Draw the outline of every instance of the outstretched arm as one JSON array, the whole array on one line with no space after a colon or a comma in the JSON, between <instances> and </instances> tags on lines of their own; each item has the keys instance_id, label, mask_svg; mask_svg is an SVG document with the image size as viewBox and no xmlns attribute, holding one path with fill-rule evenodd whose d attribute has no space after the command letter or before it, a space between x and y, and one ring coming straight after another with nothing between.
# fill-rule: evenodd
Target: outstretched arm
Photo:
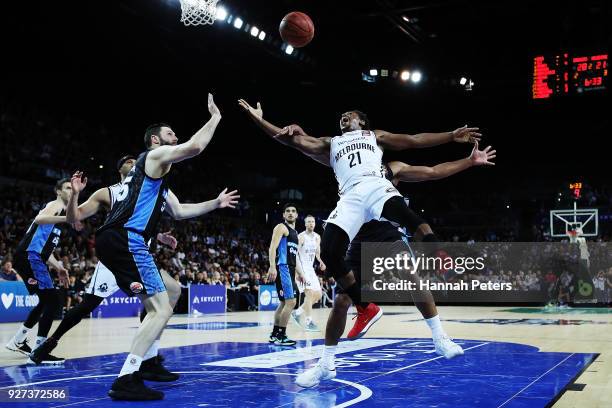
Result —
<instances>
[{"instance_id":1,"label":"outstretched arm","mask_svg":"<svg viewBox=\"0 0 612 408\"><path fill-rule=\"evenodd\" d=\"M263 117L263 112L259 101L256 108L254 108L241 98L239 104L249 115L249 116L266 134L282 144L292 147L324 165L329 166L329 158L330 138L326 137L318 138L307 135L298 125L292 125L281 128L267 121Z\"/></svg>"},{"instance_id":2,"label":"outstretched arm","mask_svg":"<svg viewBox=\"0 0 612 408\"><path fill-rule=\"evenodd\" d=\"M61 205L56 201L52 201L46 205L44 209L40 211L38 215L35 217L34 222L39 225L48 224L54 224L63 223L67 222L65 216L61 216L55 215L62 210Z\"/></svg>"},{"instance_id":3,"label":"outstretched arm","mask_svg":"<svg viewBox=\"0 0 612 408\"><path fill-rule=\"evenodd\" d=\"M474 166L490 166L495 164L489 160L496 158L496 150L491 150L491 146L479 151L477 141L469 157L455 161L442 163L432 167L422 166L412 166L402 162L391 162L388 164L394 176L393 179L394 184L401 182L417 182L445 178Z\"/></svg>"},{"instance_id":4,"label":"outstretched arm","mask_svg":"<svg viewBox=\"0 0 612 408\"><path fill-rule=\"evenodd\" d=\"M413 148L422 148L431 147L451 142L455 142L464 143L468 142L473 143L480 140L482 135L478 132L480 128L468 128L467 125L450 132L436 133L422 133L414 135L404 134L396 134L381 130L374 130L379 144L391 150L401 150Z\"/></svg>"},{"instance_id":5,"label":"outstretched arm","mask_svg":"<svg viewBox=\"0 0 612 408\"><path fill-rule=\"evenodd\" d=\"M214 102L212 94L208 94L208 107L211 117L207 123L186 142L174 146L164 145L152 150L149 154L147 158L162 166L182 161L200 154L206 147L210 141L221 119L220 111Z\"/></svg>"},{"instance_id":6,"label":"outstretched arm","mask_svg":"<svg viewBox=\"0 0 612 408\"><path fill-rule=\"evenodd\" d=\"M79 194L83 191L87 183L87 178L83 176L82 172L77 171L71 178L72 193L66 208L66 216L67 222L72 223L83 220L97 213L102 205L110 209L110 194L107 188L102 188L94 192L84 203L79 206L78 203Z\"/></svg>"},{"instance_id":7,"label":"outstretched arm","mask_svg":"<svg viewBox=\"0 0 612 408\"><path fill-rule=\"evenodd\" d=\"M175 194L171 191L168 192L166 211L176 220L191 218L199 216L220 208L234 208L238 198L241 198L237 194L237 190L227 193L227 188L225 188L216 199L194 204L188 203L180 203Z\"/></svg>"}]
</instances>

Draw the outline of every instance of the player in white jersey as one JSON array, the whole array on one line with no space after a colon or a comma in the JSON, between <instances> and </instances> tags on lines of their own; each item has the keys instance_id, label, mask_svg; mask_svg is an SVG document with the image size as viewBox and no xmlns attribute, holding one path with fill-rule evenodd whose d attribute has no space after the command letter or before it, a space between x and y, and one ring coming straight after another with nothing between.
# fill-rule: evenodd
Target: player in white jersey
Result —
<instances>
[{"instance_id":1,"label":"player in white jersey","mask_svg":"<svg viewBox=\"0 0 612 408\"><path fill-rule=\"evenodd\" d=\"M115 293L119 288L112 272L99 261L95 268L94 273L86 289L82 302L68 311L55 331L43 344L31 353L28 363L39 364L46 364L50 353L57 345L61 337L80 322L82 318L86 317L108 297ZM91 195L88 200L76 209L79 214L71 214L75 219L82 220L95 214L102 208L111 209L122 188L122 182L135 164L135 157L128 155L121 158L116 165L121 178L121 182L98 190ZM158 241L174 248L178 245L176 239L167 233L157 235ZM74 211L78 200L75 196L75 201L69 200L67 211ZM180 294L180 287L174 291L177 301ZM141 320L146 315L142 313Z\"/></svg>"},{"instance_id":2,"label":"player in white jersey","mask_svg":"<svg viewBox=\"0 0 612 408\"><path fill-rule=\"evenodd\" d=\"M327 267L327 275L333 277L354 303L360 302L360 287L344 259L348 246L363 224L371 220L388 220L406 228L418 240L426 242L438 242L437 238L426 223L409 208L401 195L389 180L385 178L382 163L382 148L398 150L429 147L451 142L474 143L480 140L481 135L476 128L461 127L450 132L436 133L425 133L414 135L393 133L382 130L371 130L367 115L355 109L342 114L339 123L342 134L338 136L317 138L309 136L298 125L290 125L282 129L264 120L260 103L255 109L244 100L239 100L239 105L248 112L252 120L269 135L286 145L293 147L322 164L332 167L339 186L340 200L328 218L321 244L321 256ZM332 354L325 360L332 361L335 348L326 338L326 352ZM335 370L330 369L325 372L335 376Z\"/></svg>"},{"instance_id":3,"label":"player in white jersey","mask_svg":"<svg viewBox=\"0 0 612 408\"><path fill-rule=\"evenodd\" d=\"M298 288L300 292L305 294L305 298L303 304L296 310L292 312L292 316L299 325L303 326L306 331L319 331L318 327L312 320L312 306L320 300L322 295L319 279L315 271L314 266L315 260L319 262L321 271L325 271L325 265L320 257L320 243L321 239L318 233L314 232L316 224L314 216L308 215L305 219L305 230L298 235L298 247L299 257L304 275L304 284L298 283Z\"/></svg>"}]
</instances>

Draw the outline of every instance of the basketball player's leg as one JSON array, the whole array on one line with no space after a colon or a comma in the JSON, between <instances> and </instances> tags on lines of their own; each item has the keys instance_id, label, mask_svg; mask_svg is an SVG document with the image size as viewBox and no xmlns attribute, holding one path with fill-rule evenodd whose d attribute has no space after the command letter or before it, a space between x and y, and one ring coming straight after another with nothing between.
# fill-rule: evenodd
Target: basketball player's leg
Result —
<instances>
[{"instance_id":1,"label":"basketball player's leg","mask_svg":"<svg viewBox=\"0 0 612 408\"><path fill-rule=\"evenodd\" d=\"M144 380L153 381L170 382L178 379L180 375L168 371L163 365L158 356L160 340L163 333L163 329L145 353L139 370L141 375ZM181 288L178 282L174 279L165 271L160 271L163 282L166 287L167 291L170 309L173 311L181 295ZM145 316L140 322L144 322Z\"/></svg>"},{"instance_id":2,"label":"basketball player's leg","mask_svg":"<svg viewBox=\"0 0 612 408\"><path fill-rule=\"evenodd\" d=\"M274 337L274 344L284 346L293 346L297 343L287 337L286 331L289 320L296 304L296 297L298 293L297 286L295 282L295 271L287 265L278 265L277 272L276 283L278 296L281 301L275 313L275 325L274 330L271 336L271 341Z\"/></svg>"},{"instance_id":3,"label":"basketball player's leg","mask_svg":"<svg viewBox=\"0 0 612 408\"><path fill-rule=\"evenodd\" d=\"M29 333L39 321L41 316L45 309L45 303L39 296L39 302L29 313L25 321L5 346L9 350L28 356L32 350L26 341ZM17 254L15 257L15 267L19 275L22 279L30 295L38 294L40 290L39 283L35 277L34 268L37 264L33 265L25 254ZM47 275L48 271L44 265Z\"/></svg>"},{"instance_id":4,"label":"basketball player's leg","mask_svg":"<svg viewBox=\"0 0 612 408\"><path fill-rule=\"evenodd\" d=\"M39 347L30 355L29 362L36 364L44 364L51 359L50 352L56 348L60 339L70 330L81 322L83 318L88 316L102 303L103 299L111 295L119 290L115 277L109 269L99 261L83 296L83 301L68 311L53 334Z\"/></svg>"},{"instance_id":5,"label":"basketball player's leg","mask_svg":"<svg viewBox=\"0 0 612 408\"><path fill-rule=\"evenodd\" d=\"M52 364L57 358L50 354L57 346L59 341L67 332L80 323L83 318L89 316L95 308L99 306L104 298L97 296L85 293L83 297L83 301L68 311L54 332L38 347L30 354L28 362L38 365L43 364Z\"/></svg>"},{"instance_id":6,"label":"basketball player's leg","mask_svg":"<svg viewBox=\"0 0 612 408\"><path fill-rule=\"evenodd\" d=\"M381 212L381 216L388 220L398 223L417 236L424 242L440 242L427 223L412 211L401 196L394 196L389 198L385 201ZM451 340L444 331L432 297L428 298L431 293L420 293L418 297L425 297L423 302L419 302L425 313L424 316L427 324L432 331L432 336L437 353L448 358L463 354L462 348ZM430 317L425 317L434 314L436 314Z\"/></svg>"},{"instance_id":7,"label":"basketball player's leg","mask_svg":"<svg viewBox=\"0 0 612 408\"><path fill-rule=\"evenodd\" d=\"M146 353L165 327L172 314L169 297L162 278L149 251L142 235L123 230L106 230L96 236L96 248L99 258L115 276L118 285L126 294L139 296L147 313L135 336L128 355L122 367L118 377L114 382L108 394L114 399L125 400L154 400L163 398L163 393L146 387L139 371L141 364Z\"/></svg>"},{"instance_id":8,"label":"basketball player's leg","mask_svg":"<svg viewBox=\"0 0 612 408\"><path fill-rule=\"evenodd\" d=\"M320 288L318 290L314 289L306 288L305 291L305 298L304 303L302 306L303 314L305 319L304 326L307 331L319 331L318 327L315 324L312 319L312 311L313 305L317 303L321 299L322 295ZM316 282L318 286L318 278Z\"/></svg>"}]
</instances>

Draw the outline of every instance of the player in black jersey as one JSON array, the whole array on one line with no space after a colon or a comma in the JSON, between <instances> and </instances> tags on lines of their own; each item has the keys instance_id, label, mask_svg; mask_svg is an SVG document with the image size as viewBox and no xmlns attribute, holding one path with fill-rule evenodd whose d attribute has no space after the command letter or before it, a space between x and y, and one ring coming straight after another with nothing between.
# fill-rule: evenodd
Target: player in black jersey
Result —
<instances>
[{"instance_id":1,"label":"player in black jersey","mask_svg":"<svg viewBox=\"0 0 612 408\"><path fill-rule=\"evenodd\" d=\"M113 399L126 400L154 400L163 398L163 392L145 387L140 370L163 374L167 378L172 377L156 357L143 361L144 356L161 334L172 314L166 286L149 251L147 243L154 233L163 210L176 220L195 217L226 206L234 209L238 197L236 191L228 192L225 188L216 199L196 204L182 204L169 189L167 180L172 164L194 157L201 153L209 143L221 118L220 112L209 93L207 105L212 118L185 143L180 144L172 129L166 124L149 125L145 133L145 145L148 150L141 154L125 180L105 224L96 232L96 249L99 259L115 276L118 286L129 295L137 295L143 303L147 313L136 335L124 364L109 393Z\"/></svg>"},{"instance_id":2,"label":"player in black jersey","mask_svg":"<svg viewBox=\"0 0 612 408\"><path fill-rule=\"evenodd\" d=\"M26 320L6 346L7 349L29 355L31 350L27 343L27 335L37 322L39 324L35 348L39 347L45 340L51 327L55 313L60 308L61 302L58 291L54 286L47 264L56 270L61 284L68 288L68 272L55 257L53 253L60 240L63 228L61 224L66 222L65 209L72 190L69 178L65 178L58 181L55 186L56 199L46 204L30 225L25 235L16 248L14 259L14 266L26 286L29 293L38 295L39 301L38 305L31 310ZM56 364L63 363L64 360L50 355L47 363Z\"/></svg>"},{"instance_id":3,"label":"player in black jersey","mask_svg":"<svg viewBox=\"0 0 612 408\"><path fill-rule=\"evenodd\" d=\"M295 297L298 292L296 281L296 273L298 281L303 281L303 275L298 259L298 234L295 229L298 212L294 204L285 204L283 211L284 222L279 224L274 228L269 250L269 265L268 278L269 282L275 281L278 297L280 302L275 312L274 319L274 327L269 339L270 343L281 346L293 346L297 343L287 337L286 330L289 319L296 303Z\"/></svg>"},{"instance_id":4,"label":"player in black jersey","mask_svg":"<svg viewBox=\"0 0 612 408\"><path fill-rule=\"evenodd\" d=\"M30 354L29 362L36 364L44 364L48 361L50 352L56 347L61 337L75 326L85 317L91 314L95 308L99 306L104 299L116 292L118 288L114 276L103 264L99 262L83 296L83 301L68 311L53 334L39 347ZM100 209L104 208L108 211L112 208L117 194L121 189L121 184L136 162L136 157L127 154L118 160L116 168L120 176L120 183L98 189L82 204L78 206L79 193L84 189L87 179L82 177L83 172L76 172L71 179L72 194L67 205L66 216L68 222L74 222L81 221L97 213ZM168 234L159 233L156 237L158 241L175 248L177 244L176 239ZM173 302L172 308L180 295L180 287L176 283L173 287L168 287L169 296ZM157 347L147 352L157 356ZM142 320L146 313L141 313ZM145 379L149 373L144 372ZM101 286L105 290L99 290Z\"/></svg>"},{"instance_id":5,"label":"player in black jersey","mask_svg":"<svg viewBox=\"0 0 612 408\"><path fill-rule=\"evenodd\" d=\"M306 388L315 386L322 380L330 379L336 376L334 360L336 346L345 329L347 313L351 304L355 304L357 310L356 323L346 338L353 340L361 338L382 315L382 310L373 303L364 303L347 293L340 286L327 322L325 337L325 347L323 356L317 365L299 375L296 380L297 384ZM385 175L395 186L402 182L417 182L445 178L474 166L495 165L488 160L496 158L496 151L489 148L479 151L477 142L470 155L466 158L429 167L423 166L411 166L405 163L394 161L385 165ZM410 252L406 230L395 223L384 220L379 221L373 220L362 226L350 245L345 258L347 264L357 280L357 284L360 288L361 262L361 242L382 242L395 243L393 253ZM462 348L451 340L443 329L432 294L426 290L411 293L415 305L421 313L432 333L435 349L437 353L448 358L463 354ZM429 225L422 220L420 235L432 233Z\"/></svg>"}]
</instances>

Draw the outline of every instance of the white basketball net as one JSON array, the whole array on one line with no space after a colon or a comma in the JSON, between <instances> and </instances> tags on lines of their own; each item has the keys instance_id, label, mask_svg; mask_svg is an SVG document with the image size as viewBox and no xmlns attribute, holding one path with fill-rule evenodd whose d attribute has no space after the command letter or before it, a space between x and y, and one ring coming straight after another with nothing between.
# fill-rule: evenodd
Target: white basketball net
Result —
<instances>
[{"instance_id":1,"label":"white basketball net","mask_svg":"<svg viewBox=\"0 0 612 408\"><path fill-rule=\"evenodd\" d=\"M206 25L213 24L215 20L217 8L216 7L218 0L180 0L182 13L181 20L185 26L195 25L193 26L202 25Z\"/></svg>"}]
</instances>

